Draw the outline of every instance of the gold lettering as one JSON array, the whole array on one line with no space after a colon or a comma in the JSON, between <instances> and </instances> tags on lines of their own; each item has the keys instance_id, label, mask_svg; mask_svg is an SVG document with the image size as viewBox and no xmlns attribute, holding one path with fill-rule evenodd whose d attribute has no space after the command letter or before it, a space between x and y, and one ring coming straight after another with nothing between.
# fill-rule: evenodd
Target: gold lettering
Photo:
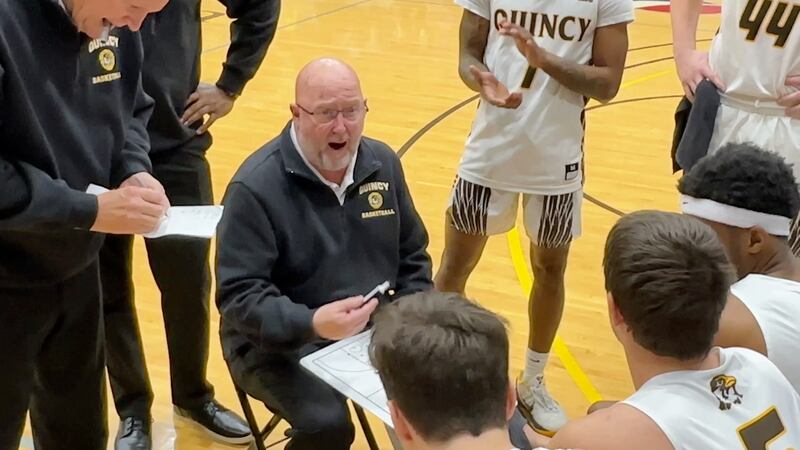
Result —
<instances>
[{"instance_id":1,"label":"gold lettering","mask_svg":"<svg viewBox=\"0 0 800 450\"><path fill-rule=\"evenodd\" d=\"M89 42L88 49L89 53L92 53L99 48L111 46L112 47L119 47L119 38L116 36L109 36L108 40L96 39Z\"/></svg>"},{"instance_id":2,"label":"gold lettering","mask_svg":"<svg viewBox=\"0 0 800 450\"><path fill-rule=\"evenodd\" d=\"M539 37L542 37L546 27L547 33L551 39L555 38L556 28L558 21L558 15L552 15L552 22L549 20L551 16L547 15L548 14L543 14L539 35Z\"/></svg>"},{"instance_id":3,"label":"gold lettering","mask_svg":"<svg viewBox=\"0 0 800 450\"><path fill-rule=\"evenodd\" d=\"M567 22L570 21L575 22L577 18L570 16L563 18L559 26L559 34L562 39L568 41L572 41L575 39L575 35L570 36L566 34L565 30Z\"/></svg>"},{"instance_id":4,"label":"gold lettering","mask_svg":"<svg viewBox=\"0 0 800 450\"><path fill-rule=\"evenodd\" d=\"M587 19L581 18L578 20L580 21L581 33L578 39L578 41L582 41L591 23L591 19Z\"/></svg>"},{"instance_id":5,"label":"gold lettering","mask_svg":"<svg viewBox=\"0 0 800 450\"><path fill-rule=\"evenodd\" d=\"M501 9L497 9L499 10L496 10L494 16L495 27L499 32L499 24L504 21L508 20L508 16L507 12ZM502 19L500 19L500 16L502 16Z\"/></svg>"},{"instance_id":6,"label":"gold lettering","mask_svg":"<svg viewBox=\"0 0 800 450\"><path fill-rule=\"evenodd\" d=\"M360 186L359 191L359 195L363 194L370 191L389 191L389 182L370 182Z\"/></svg>"},{"instance_id":7,"label":"gold lettering","mask_svg":"<svg viewBox=\"0 0 800 450\"><path fill-rule=\"evenodd\" d=\"M94 84L98 84L113 81L121 78L121 73L119 72L114 72L116 73L112 73L100 76L96 76L92 78L92 83Z\"/></svg>"},{"instance_id":8,"label":"gold lettering","mask_svg":"<svg viewBox=\"0 0 800 450\"><path fill-rule=\"evenodd\" d=\"M363 212L361 216L363 220L364 219L370 218L387 216L394 215L395 213L394 209L385 209L383 210L379 210L367 212Z\"/></svg>"},{"instance_id":9,"label":"gold lettering","mask_svg":"<svg viewBox=\"0 0 800 450\"><path fill-rule=\"evenodd\" d=\"M537 20L538 13L532 12L531 15L531 19L530 23L528 27L529 32L533 35L535 34L536 18Z\"/></svg>"},{"instance_id":10,"label":"gold lettering","mask_svg":"<svg viewBox=\"0 0 800 450\"><path fill-rule=\"evenodd\" d=\"M520 11L520 19L519 24L522 28L526 28L527 20L530 13L525 11Z\"/></svg>"}]
</instances>

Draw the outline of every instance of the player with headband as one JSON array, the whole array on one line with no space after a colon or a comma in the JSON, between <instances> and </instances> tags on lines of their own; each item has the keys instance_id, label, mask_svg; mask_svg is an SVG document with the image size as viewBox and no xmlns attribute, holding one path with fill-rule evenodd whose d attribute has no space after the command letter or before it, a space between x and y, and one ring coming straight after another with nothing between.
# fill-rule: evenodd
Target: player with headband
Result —
<instances>
[{"instance_id":1,"label":"player with headband","mask_svg":"<svg viewBox=\"0 0 800 450\"><path fill-rule=\"evenodd\" d=\"M766 355L784 374L798 391L800 391L800 360L795 356L800 349L800 328L796 324L796 318L800 316L800 265L794 257L788 242L792 218L796 217L800 208L800 194L791 168L780 156L760 149L750 144L728 144L725 149L703 159L680 180L678 188L681 194L681 205L683 213L700 218L716 231L737 271L739 281L731 287L731 293L720 322L720 330L715 340L715 345L726 347L746 347Z\"/></svg>"}]
</instances>

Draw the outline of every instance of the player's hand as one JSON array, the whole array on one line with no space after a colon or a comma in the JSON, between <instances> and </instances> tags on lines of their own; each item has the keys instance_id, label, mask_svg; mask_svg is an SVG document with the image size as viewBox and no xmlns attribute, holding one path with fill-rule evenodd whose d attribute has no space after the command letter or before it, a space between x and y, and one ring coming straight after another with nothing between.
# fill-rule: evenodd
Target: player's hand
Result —
<instances>
[{"instance_id":1,"label":"player's hand","mask_svg":"<svg viewBox=\"0 0 800 450\"><path fill-rule=\"evenodd\" d=\"M520 52L527 60L530 66L536 68L541 67L546 56L546 51L536 44L530 32L526 29L517 24L507 21L503 21L500 25L499 31L501 35L507 36L513 38L517 47Z\"/></svg>"},{"instance_id":2,"label":"player's hand","mask_svg":"<svg viewBox=\"0 0 800 450\"><path fill-rule=\"evenodd\" d=\"M797 89L797 90L779 97L777 101L778 105L785 107L785 112L786 116L796 119L800 119L800 75L788 76L785 83L786 86Z\"/></svg>"},{"instance_id":3,"label":"player's hand","mask_svg":"<svg viewBox=\"0 0 800 450\"><path fill-rule=\"evenodd\" d=\"M169 201L165 194L165 190L162 184L150 174L146 172L140 172L131 176L121 183L120 187L126 187L130 186L147 188L161 194L161 198L160 203L166 210L171 206Z\"/></svg>"},{"instance_id":4,"label":"player's hand","mask_svg":"<svg viewBox=\"0 0 800 450\"><path fill-rule=\"evenodd\" d=\"M163 201L165 197L163 193L146 187L126 186L97 195L98 209L96 218L91 230L98 232L114 234L143 234L155 230L166 210Z\"/></svg>"},{"instance_id":5,"label":"player's hand","mask_svg":"<svg viewBox=\"0 0 800 450\"><path fill-rule=\"evenodd\" d=\"M196 121L201 120L207 115L208 117L200 127L195 131L198 135L206 132L215 121L231 112L235 100L215 85L207 83L200 83L195 92L191 94L186 104L184 113L181 119L184 126L188 126Z\"/></svg>"},{"instance_id":6,"label":"player's hand","mask_svg":"<svg viewBox=\"0 0 800 450\"><path fill-rule=\"evenodd\" d=\"M705 79L710 80L719 90L724 91L725 86L720 77L710 69L708 58L708 53L695 50L687 50L675 54L676 65L680 81L685 94L688 99L693 102L695 97L695 92L698 84Z\"/></svg>"},{"instance_id":7,"label":"player's hand","mask_svg":"<svg viewBox=\"0 0 800 450\"><path fill-rule=\"evenodd\" d=\"M522 94L518 92L510 93L506 86L501 83L490 71L482 71L474 66L470 66L470 71L480 86L481 97L491 104L497 107L513 109L519 107L522 101Z\"/></svg>"},{"instance_id":8,"label":"player's hand","mask_svg":"<svg viewBox=\"0 0 800 450\"><path fill-rule=\"evenodd\" d=\"M372 314L378 306L378 300L373 298L364 305L362 296L356 296L326 304L315 311L312 320L312 325L316 334L324 339L339 340L352 336L364 330Z\"/></svg>"}]
</instances>

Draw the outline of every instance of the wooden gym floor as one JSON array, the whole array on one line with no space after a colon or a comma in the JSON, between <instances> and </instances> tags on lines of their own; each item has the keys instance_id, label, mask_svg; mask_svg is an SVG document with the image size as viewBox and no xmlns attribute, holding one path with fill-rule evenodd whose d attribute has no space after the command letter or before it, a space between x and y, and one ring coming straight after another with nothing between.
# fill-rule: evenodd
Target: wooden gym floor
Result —
<instances>
[{"instance_id":1,"label":"wooden gym floor","mask_svg":"<svg viewBox=\"0 0 800 450\"><path fill-rule=\"evenodd\" d=\"M279 132L289 118L288 104L293 100L294 75L310 59L326 55L339 57L351 63L359 73L370 107L365 134L385 141L400 151L414 201L429 230L435 271L443 249L443 211L475 107L474 93L464 87L457 75L458 25L462 10L449 0L284 0L279 29L263 66L229 115L211 127L216 142L209 152L218 202L231 176L245 157ZM636 22L629 28L630 48L622 89L616 99L608 105L588 104L586 148L587 177L583 219L583 237L573 244L567 275L566 309L547 375L550 390L572 417L581 415L593 399L625 397L632 389L622 352L608 325L601 265L604 237L620 213L649 208L676 210L677 199L669 156L674 111L680 91L671 55L669 13L637 9ZM137 239L134 260L138 312L155 399L153 410L154 449L225 449L230 447L210 442L201 430L173 421L167 353L158 291L151 277L141 239ZM468 285L468 294L509 319L512 327L512 368L514 377L522 367L528 331L526 298L531 279L524 231L492 238ZM204 28L203 80L213 82L218 77L228 44L228 21L220 2L203 0ZM208 375L222 403L240 412L221 353L218 337L218 315L212 299L211 347ZM706 47L718 24L717 15L702 15L698 35ZM118 419L109 404L109 449L113 448ZM370 418L380 443L388 449L388 441L378 419ZM366 444L359 430L353 450L366 450ZM33 449L28 427L21 448ZM254 404L262 422L267 421L262 406ZM282 436L283 424L274 436Z\"/></svg>"}]
</instances>

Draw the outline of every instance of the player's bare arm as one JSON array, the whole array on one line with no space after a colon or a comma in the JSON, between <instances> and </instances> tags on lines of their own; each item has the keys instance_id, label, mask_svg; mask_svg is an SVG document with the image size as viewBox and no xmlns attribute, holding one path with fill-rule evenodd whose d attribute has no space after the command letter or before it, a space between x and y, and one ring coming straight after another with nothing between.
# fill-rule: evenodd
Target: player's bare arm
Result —
<instances>
[{"instance_id":1,"label":"player's bare arm","mask_svg":"<svg viewBox=\"0 0 800 450\"><path fill-rule=\"evenodd\" d=\"M531 67L540 69L569 89L582 95L603 102L611 100L618 92L624 68L628 47L627 24L623 23L599 28L595 32L591 65L580 64L560 57L537 45L530 32L519 25L507 21L501 24L500 32L515 39L518 48L528 61Z\"/></svg>"},{"instance_id":2,"label":"player's bare arm","mask_svg":"<svg viewBox=\"0 0 800 450\"><path fill-rule=\"evenodd\" d=\"M788 76L785 85L796 89L798 90L782 96L777 100L778 105L785 107L785 114L789 117L800 119L800 75Z\"/></svg>"},{"instance_id":3,"label":"player's bare arm","mask_svg":"<svg viewBox=\"0 0 800 450\"><path fill-rule=\"evenodd\" d=\"M476 92L480 92L484 100L497 107L516 108L521 104L522 98L521 92L510 93L506 86L499 82L496 78L483 63L484 55L490 28L490 21L467 10L464 10L460 26L459 74L466 86Z\"/></svg>"},{"instance_id":4,"label":"player's bare arm","mask_svg":"<svg viewBox=\"0 0 800 450\"><path fill-rule=\"evenodd\" d=\"M612 407L573 421L560 430L556 434L547 444L546 448L555 449L613 450L674 450L673 446L658 426L647 416L632 406L625 404L617 404Z\"/></svg>"},{"instance_id":5,"label":"player's bare arm","mask_svg":"<svg viewBox=\"0 0 800 450\"><path fill-rule=\"evenodd\" d=\"M709 79L721 90L725 89L724 84L719 76L712 71L709 65L707 52L701 52L696 49L696 33L702 0L673 0L670 5L673 42L673 52L680 81L685 94L693 102L696 87L704 79Z\"/></svg>"},{"instance_id":6,"label":"player's bare arm","mask_svg":"<svg viewBox=\"0 0 800 450\"><path fill-rule=\"evenodd\" d=\"M744 303L733 295L729 295L725 308L722 313L720 320L719 330L712 345L725 348L730 347L742 347L751 349L767 356L766 343L760 328L756 320L750 311Z\"/></svg>"}]
</instances>

